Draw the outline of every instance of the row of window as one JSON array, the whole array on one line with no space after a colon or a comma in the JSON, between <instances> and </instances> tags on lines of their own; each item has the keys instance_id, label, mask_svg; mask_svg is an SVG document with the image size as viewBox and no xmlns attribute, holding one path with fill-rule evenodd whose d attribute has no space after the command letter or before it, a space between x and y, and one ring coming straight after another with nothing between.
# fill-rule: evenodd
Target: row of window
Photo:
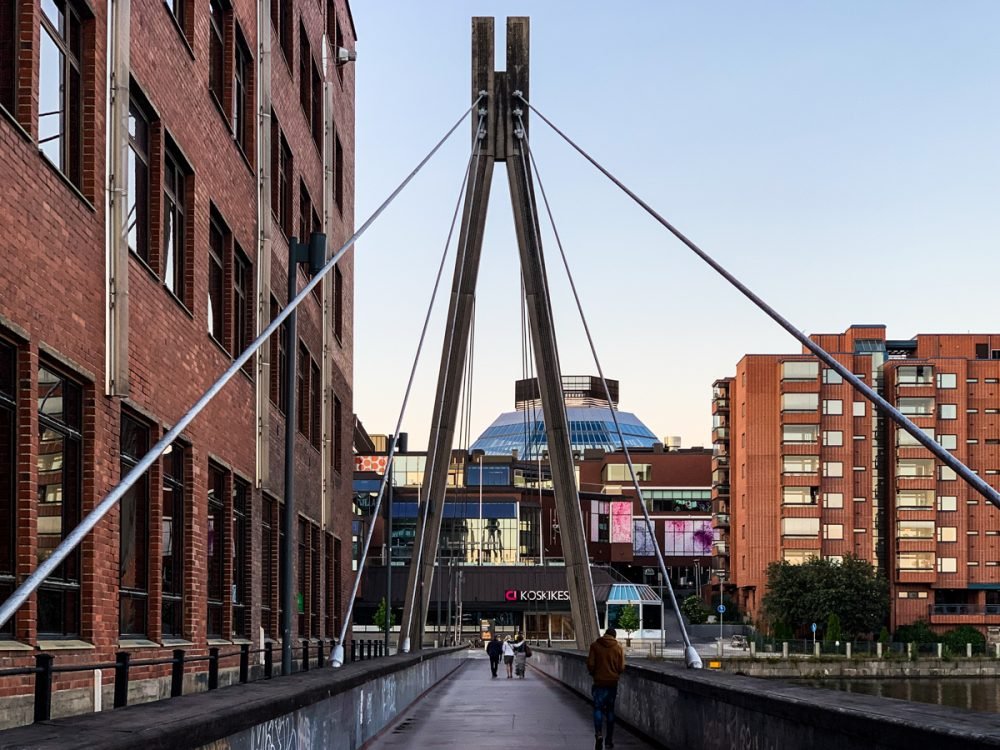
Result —
<instances>
[{"instance_id":1,"label":"row of window","mask_svg":"<svg viewBox=\"0 0 1000 750\"><path fill-rule=\"evenodd\" d=\"M781 412L813 412L820 408L819 393L782 393L781 398ZM935 406L933 397L907 397L899 399L896 405L900 412L908 416L934 416ZM844 404L842 399L822 399L822 414L835 416L844 414ZM938 404L938 418L944 420L957 419L957 404ZM852 407L852 416L857 417L864 417L867 411L867 401L854 401Z\"/></svg>"},{"instance_id":2,"label":"row of window","mask_svg":"<svg viewBox=\"0 0 1000 750\"><path fill-rule=\"evenodd\" d=\"M957 387L957 375L952 373L935 373L933 367L928 365L918 365L914 366L901 366L896 369L896 385L910 385L925 386L934 385L941 389L953 389ZM786 361L781 364L781 381L813 381L820 375L820 364L815 361ZM834 370L823 368L823 384L839 384L843 382L842 376Z\"/></svg>"}]
</instances>

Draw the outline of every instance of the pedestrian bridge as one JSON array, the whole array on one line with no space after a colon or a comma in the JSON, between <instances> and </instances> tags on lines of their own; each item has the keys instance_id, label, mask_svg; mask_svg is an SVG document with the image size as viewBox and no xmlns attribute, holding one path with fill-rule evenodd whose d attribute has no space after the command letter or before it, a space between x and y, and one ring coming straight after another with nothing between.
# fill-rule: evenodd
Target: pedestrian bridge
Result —
<instances>
[{"instance_id":1,"label":"pedestrian bridge","mask_svg":"<svg viewBox=\"0 0 1000 750\"><path fill-rule=\"evenodd\" d=\"M42 722L0 733L0 749L58 750L96 746L108 750L186 748L246 750L355 750L359 748L593 748L585 657L582 653L537 648L525 679L491 678L485 654L464 649L437 649L349 664L340 669L316 669L294 675L98 713ZM625 724L616 731L615 748L665 747L671 750L759 750L805 748L820 750L872 750L932 747L936 750L1000 748L1000 719L995 715L798 686L710 670L686 670L681 662L634 660L629 664L619 689L618 714Z\"/></svg>"}]
</instances>

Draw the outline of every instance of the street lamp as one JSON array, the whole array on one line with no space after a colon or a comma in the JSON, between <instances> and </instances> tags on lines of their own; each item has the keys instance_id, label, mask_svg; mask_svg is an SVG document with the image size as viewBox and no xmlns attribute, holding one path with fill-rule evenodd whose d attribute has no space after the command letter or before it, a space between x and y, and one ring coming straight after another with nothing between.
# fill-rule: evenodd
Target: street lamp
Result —
<instances>
[{"instance_id":1,"label":"street lamp","mask_svg":"<svg viewBox=\"0 0 1000 750\"><path fill-rule=\"evenodd\" d=\"M484 529L483 528L483 458L486 452L481 449L473 449L472 456L477 459L479 468L478 476L479 490L479 545L478 564L480 567L483 563Z\"/></svg>"}]
</instances>

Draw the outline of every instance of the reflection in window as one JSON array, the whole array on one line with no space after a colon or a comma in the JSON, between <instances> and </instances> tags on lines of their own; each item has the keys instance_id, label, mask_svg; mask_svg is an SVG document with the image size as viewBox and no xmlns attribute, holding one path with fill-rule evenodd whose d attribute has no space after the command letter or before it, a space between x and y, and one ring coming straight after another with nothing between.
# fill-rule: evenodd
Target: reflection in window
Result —
<instances>
[{"instance_id":1,"label":"reflection in window","mask_svg":"<svg viewBox=\"0 0 1000 750\"><path fill-rule=\"evenodd\" d=\"M209 272L208 295L208 332L220 345L224 345L225 304L224 293L224 273L225 263L224 232L214 215L209 225Z\"/></svg>"},{"instance_id":2,"label":"reflection in window","mask_svg":"<svg viewBox=\"0 0 1000 750\"><path fill-rule=\"evenodd\" d=\"M782 363L781 378L786 381L806 381L815 380L819 374L819 363L814 361L787 361Z\"/></svg>"},{"instance_id":3,"label":"reflection in window","mask_svg":"<svg viewBox=\"0 0 1000 750\"><path fill-rule=\"evenodd\" d=\"M147 632L148 572L149 476L147 472L127 491L120 502L119 544L119 586L120 590L119 631L122 636L145 636ZM121 476L125 476L149 450L149 428L127 415L122 413L120 433L120 456Z\"/></svg>"},{"instance_id":4,"label":"reflection in window","mask_svg":"<svg viewBox=\"0 0 1000 750\"><path fill-rule=\"evenodd\" d=\"M819 456L795 455L783 456L783 472L786 474L814 474L818 472L819 468Z\"/></svg>"},{"instance_id":5,"label":"reflection in window","mask_svg":"<svg viewBox=\"0 0 1000 750\"><path fill-rule=\"evenodd\" d=\"M788 505L816 505L818 496L818 488L810 486L785 486L783 490L782 503Z\"/></svg>"},{"instance_id":6,"label":"reflection in window","mask_svg":"<svg viewBox=\"0 0 1000 750\"><path fill-rule=\"evenodd\" d=\"M277 569L275 564L274 533L273 528L275 507L276 503L271 497L264 495L262 499L260 528L261 532L261 598L260 611L261 621L260 626L263 630L265 639L274 638L274 625L272 611L272 605L275 593L275 578Z\"/></svg>"},{"instance_id":7,"label":"reflection in window","mask_svg":"<svg viewBox=\"0 0 1000 750\"><path fill-rule=\"evenodd\" d=\"M233 90L233 111L232 116L234 137L241 150L249 157L249 151L252 115L252 98L248 93L252 78L252 59L248 48L241 33L237 32L237 39L235 47L235 56Z\"/></svg>"},{"instance_id":8,"label":"reflection in window","mask_svg":"<svg viewBox=\"0 0 1000 750\"><path fill-rule=\"evenodd\" d=\"M6 600L14 590L15 582L17 549L16 522L16 472L17 468L16 429L16 366L17 350L0 339L0 602ZM0 638L13 638L13 618L0 627Z\"/></svg>"},{"instance_id":9,"label":"reflection in window","mask_svg":"<svg viewBox=\"0 0 1000 750\"><path fill-rule=\"evenodd\" d=\"M251 300L252 282L252 267L250 261L237 245L234 250L233 279L234 306L233 315L233 356L237 357L250 345L253 328L253 324ZM244 369L250 375L253 371L253 358L245 364Z\"/></svg>"},{"instance_id":10,"label":"reflection in window","mask_svg":"<svg viewBox=\"0 0 1000 750\"><path fill-rule=\"evenodd\" d=\"M897 522L897 537L900 539L932 539L935 535L935 521L929 521L909 520Z\"/></svg>"},{"instance_id":11,"label":"reflection in window","mask_svg":"<svg viewBox=\"0 0 1000 750\"><path fill-rule=\"evenodd\" d=\"M819 397L817 393L785 393L781 395L781 410L785 412L794 411L813 411L817 409L819 402Z\"/></svg>"},{"instance_id":12,"label":"reflection in window","mask_svg":"<svg viewBox=\"0 0 1000 750\"><path fill-rule=\"evenodd\" d=\"M144 261L149 262L150 191L149 176L150 152L150 121L140 105L132 98L129 110L129 137L127 199L128 214L126 218L128 245L130 250Z\"/></svg>"},{"instance_id":13,"label":"reflection in window","mask_svg":"<svg viewBox=\"0 0 1000 750\"><path fill-rule=\"evenodd\" d=\"M934 552L915 552L901 553L897 555L897 565L900 570L933 570L935 558Z\"/></svg>"},{"instance_id":14,"label":"reflection in window","mask_svg":"<svg viewBox=\"0 0 1000 750\"><path fill-rule=\"evenodd\" d=\"M39 443L38 450L37 565L47 559L56 547L79 522L81 517L82 477L82 389L76 384L41 365L38 374ZM80 553L78 549L69 554L65 560L41 586L38 595L38 631L39 635L71 637L80 635Z\"/></svg>"},{"instance_id":15,"label":"reflection in window","mask_svg":"<svg viewBox=\"0 0 1000 750\"><path fill-rule=\"evenodd\" d=\"M785 424L782 429L782 441L785 443L813 443L817 442L819 427L818 425L799 424Z\"/></svg>"},{"instance_id":16,"label":"reflection in window","mask_svg":"<svg viewBox=\"0 0 1000 750\"><path fill-rule=\"evenodd\" d=\"M904 477L931 477L934 473L934 463L933 459L907 458L900 458L897 462L897 476Z\"/></svg>"},{"instance_id":17,"label":"reflection in window","mask_svg":"<svg viewBox=\"0 0 1000 750\"><path fill-rule=\"evenodd\" d=\"M232 630L234 636L246 638L250 636L250 614L247 608L249 601L249 581L248 568L249 562L247 545L250 531L249 517L250 511L250 486L245 482L238 479L234 481L233 496L233 569L232 602L233 607Z\"/></svg>"},{"instance_id":18,"label":"reflection in window","mask_svg":"<svg viewBox=\"0 0 1000 750\"><path fill-rule=\"evenodd\" d=\"M40 16L38 114L38 144L43 154L78 188L82 186L82 85L81 81L82 25L79 13L72 2L65 0L46 0L42 5L42 12Z\"/></svg>"},{"instance_id":19,"label":"reflection in window","mask_svg":"<svg viewBox=\"0 0 1000 750\"><path fill-rule=\"evenodd\" d=\"M164 636L183 637L183 614L185 539L185 500L184 487L185 453L182 445L175 443L165 449L163 456L163 500L161 542L162 610L162 632Z\"/></svg>"},{"instance_id":20,"label":"reflection in window","mask_svg":"<svg viewBox=\"0 0 1000 750\"><path fill-rule=\"evenodd\" d=\"M164 158L164 201L163 212L164 234L164 284L180 301L185 302L187 261L185 244L186 222L186 176L179 157L172 149L168 149Z\"/></svg>"},{"instance_id":21,"label":"reflection in window","mask_svg":"<svg viewBox=\"0 0 1000 750\"><path fill-rule=\"evenodd\" d=\"M225 539L225 492L226 478L223 470L210 465L208 481L207 574L207 633L209 637L222 638L223 632L224 570L225 563L223 555Z\"/></svg>"},{"instance_id":22,"label":"reflection in window","mask_svg":"<svg viewBox=\"0 0 1000 750\"><path fill-rule=\"evenodd\" d=\"M934 408L934 399L930 397L909 397L898 399L898 408L902 414L912 416L917 416L932 415Z\"/></svg>"},{"instance_id":23,"label":"reflection in window","mask_svg":"<svg viewBox=\"0 0 1000 750\"><path fill-rule=\"evenodd\" d=\"M209 90L221 107L224 100L223 90L225 77L224 37L225 19L225 14L220 0L210 0L209 27L210 32L209 77Z\"/></svg>"}]
</instances>

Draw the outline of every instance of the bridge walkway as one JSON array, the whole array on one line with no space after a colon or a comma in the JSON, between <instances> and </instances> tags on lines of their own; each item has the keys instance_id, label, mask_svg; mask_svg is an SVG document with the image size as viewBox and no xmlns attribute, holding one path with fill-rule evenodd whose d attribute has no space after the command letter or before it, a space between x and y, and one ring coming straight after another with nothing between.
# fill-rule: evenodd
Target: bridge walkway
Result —
<instances>
[{"instance_id":1,"label":"bridge walkway","mask_svg":"<svg viewBox=\"0 0 1000 750\"><path fill-rule=\"evenodd\" d=\"M507 679L502 663L498 679L491 678L488 659L483 652L470 653L466 663L412 706L369 747L381 750L399 750L417 748L453 748L487 750L498 748L505 750L550 750L594 748L594 738L591 707L587 701L530 667L524 679ZM615 732L615 750L634 750L653 747L618 725Z\"/></svg>"}]
</instances>

